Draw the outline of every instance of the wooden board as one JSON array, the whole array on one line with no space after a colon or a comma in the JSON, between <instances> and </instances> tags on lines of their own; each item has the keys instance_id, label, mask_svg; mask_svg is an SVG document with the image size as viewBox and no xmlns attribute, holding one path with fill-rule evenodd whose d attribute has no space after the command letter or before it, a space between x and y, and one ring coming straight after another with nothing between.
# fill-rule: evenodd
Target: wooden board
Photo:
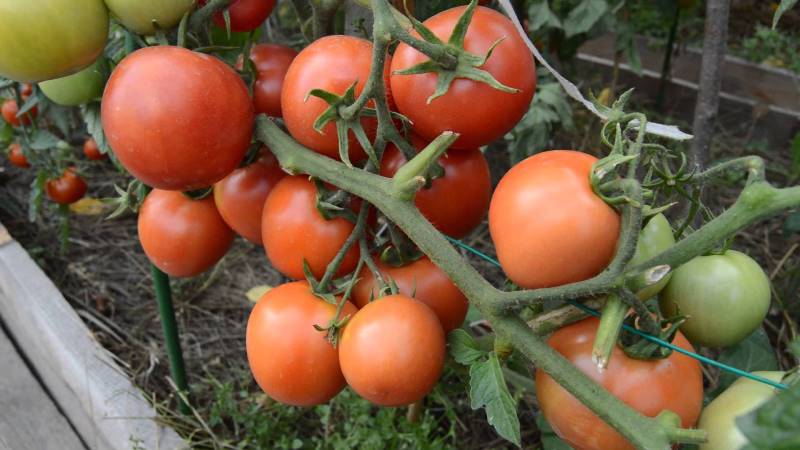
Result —
<instances>
[{"instance_id":1,"label":"wooden board","mask_svg":"<svg viewBox=\"0 0 800 450\"><path fill-rule=\"evenodd\" d=\"M92 337L90 332L56 287L18 243L12 240L0 245L0 317L28 360L66 416L89 447L94 450L129 450L138 442L138 448L168 450L189 448L172 428L162 426L155 421L155 411L116 363L108 352ZM0 237L6 231L0 223Z\"/></svg>"}]
</instances>

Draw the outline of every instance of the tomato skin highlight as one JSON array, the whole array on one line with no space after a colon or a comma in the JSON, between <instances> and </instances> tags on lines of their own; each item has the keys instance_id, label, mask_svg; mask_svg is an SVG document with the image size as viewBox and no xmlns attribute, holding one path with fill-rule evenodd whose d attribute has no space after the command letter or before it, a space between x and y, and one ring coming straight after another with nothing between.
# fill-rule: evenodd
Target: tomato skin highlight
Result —
<instances>
[{"instance_id":1,"label":"tomato skin highlight","mask_svg":"<svg viewBox=\"0 0 800 450\"><path fill-rule=\"evenodd\" d=\"M553 150L540 153L523 160L503 176L493 194L489 211L489 228L503 270L514 283L525 288L551 287L588 279L602 271L611 260L615 252L620 228L620 215L593 192L589 180L591 166L598 159L587 154L570 150Z\"/></svg>"},{"instance_id":2,"label":"tomato skin highlight","mask_svg":"<svg viewBox=\"0 0 800 450\"><path fill-rule=\"evenodd\" d=\"M254 114L253 106L246 87L235 71L216 58L177 47L159 46L143 48L127 56L116 68L109 79L103 96L101 117L104 131L117 158L128 171L146 184L159 189L187 191L209 186L218 181L237 167L248 149L252 135Z\"/></svg>"},{"instance_id":3,"label":"tomato skin highlight","mask_svg":"<svg viewBox=\"0 0 800 450\"><path fill-rule=\"evenodd\" d=\"M230 16L231 31L236 32L248 32L260 27L271 13L275 6L277 0L232 0L227 9ZM216 25L224 29L226 28L224 14L221 10L213 16L213 20ZM205 4L207 0L204 0L200 3Z\"/></svg>"},{"instance_id":4,"label":"tomato skin highlight","mask_svg":"<svg viewBox=\"0 0 800 450\"><path fill-rule=\"evenodd\" d=\"M263 113L275 117L282 117L281 104L281 94L285 77L289 67L298 53L290 47L274 44L258 44L251 50L251 59L256 67L257 77L253 89L253 99L256 113Z\"/></svg>"},{"instance_id":5,"label":"tomato skin highlight","mask_svg":"<svg viewBox=\"0 0 800 450\"><path fill-rule=\"evenodd\" d=\"M263 208L268 195L273 188L286 174L280 167L277 159L263 146L261 156L250 165L235 170L214 186L214 201L223 219L236 233L255 244L262 245L262 229L261 224Z\"/></svg>"},{"instance_id":6,"label":"tomato skin highlight","mask_svg":"<svg viewBox=\"0 0 800 450\"><path fill-rule=\"evenodd\" d=\"M34 106L23 115L21 117L17 117L19 110L16 100L12 99L6 99L3 103L0 109L0 113L6 122L15 127L19 127L21 124L28 125L32 124L32 119L38 115L38 107Z\"/></svg>"},{"instance_id":7,"label":"tomato skin highlight","mask_svg":"<svg viewBox=\"0 0 800 450\"><path fill-rule=\"evenodd\" d=\"M393 55L391 67L391 91L399 111L412 121L414 131L427 140L432 140L445 131L453 131L461 135L452 148L464 149L477 148L501 137L515 126L527 111L536 89L536 75L534 59L509 19L496 11L483 7L477 7L467 31L464 43L466 51L483 56L495 42L502 39L481 69L491 73L501 84L521 90L516 93L507 93L496 89L484 83L462 78L455 79L446 94L427 103L429 97L434 93L438 75L433 73L402 75L394 73L429 60L430 58L402 42ZM457 21L467 7L450 8L427 19L424 23L437 37L447 42Z\"/></svg>"},{"instance_id":8,"label":"tomato skin highlight","mask_svg":"<svg viewBox=\"0 0 800 450\"><path fill-rule=\"evenodd\" d=\"M15 166L21 168L29 168L30 164L23 152L20 144L16 143L12 143L8 148L8 158L10 163Z\"/></svg>"},{"instance_id":9,"label":"tomato skin highlight","mask_svg":"<svg viewBox=\"0 0 800 450\"><path fill-rule=\"evenodd\" d=\"M751 257L734 250L729 250L721 255L698 256L677 268L673 273L672 277L659 298L661 310L668 317L679 313L690 317L680 327L681 331L693 342L699 345L715 347L724 347L734 345L755 331L762 323L769 309L771 296L770 282L763 270Z\"/></svg>"},{"instance_id":10,"label":"tomato skin highlight","mask_svg":"<svg viewBox=\"0 0 800 450\"><path fill-rule=\"evenodd\" d=\"M85 156L90 160L96 161L106 159L108 155L101 153L96 142L93 137L88 137L85 141L83 145L83 151Z\"/></svg>"},{"instance_id":11,"label":"tomato skin highlight","mask_svg":"<svg viewBox=\"0 0 800 450\"><path fill-rule=\"evenodd\" d=\"M226 253L234 237L233 232L222 219L215 206L213 199L208 197L195 201L180 192L155 189L148 194L139 211L138 224L138 233L140 242L149 260L162 271L174 277L190 277L202 273L218 262Z\"/></svg>"},{"instance_id":12,"label":"tomato skin highlight","mask_svg":"<svg viewBox=\"0 0 800 450\"><path fill-rule=\"evenodd\" d=\"M712 401L703 409L697 427L704 430L708 433L708 441L699 446L699 450L735 450L743 448L749 441L738 428L735 422L736 417L748 414L772 398L776 393L776 389L763 383L743 377L742 376ZM786 372L772 371L761 371L752 373L779 383Z\"/></svg>"},{"instance_id":13,"label":"tomato skin highlight","mask_svg":"<svg viewBox=\"0 0 800 450\"><path fill-rule=\"evenodd\" d=\"M382 275L387 282L390 278L398 287L399 293L409 296L413 294L414 298L429 307L437 316L445 333L461 326L467 314L468 302L466 298L441 269L431 262L428 257L423 256L415 261L399 267L395 267L376 261ZM378 298L379 290L371 271L365 267L360 274L360 279L353 291L353 302L361 309L372 300Z\"/></svg>"},{"instance_id":14,"label":"tomato skin highlight","mask_svg":"<svg viewBox=\"0 0 800 450\"><path fill-rule=\"evenodd\" d=\"M681 426L685 428L692 427L700 414L703 397L703 380L699 362L687 356L674 352L666 359L647 361L629 358L619 346L614 347L608 368L600 373L591 357L593 341L600 321L595 318L588 318L560 329L548 339L548 344L590 378L634 409L647 416L654 417L664 410L669 410L681 417ZM634 448L624 437L604 422L557 383L542 370L536 370L536 396L541 410L556 433L576 450L625 450ZM693 351L691 344L678 332L673 343L681 348Z\"/></svg>"},{"instance_id":15,"label":"tomato skin highlight","mask_svg":"<svg viewBox=\"0 0 800 450\"><path fill-rule=\"evenodd\" d=\"M336 306L313 295L307 282L299 281L277 286L262 296L248 317L246 336L246 346L249 365L255 379L265 393L279 402L297 406L312 406L330 401L346 384L340 368L338 350L327 341L325 333L315 329L314 325L327 326L335 314ZM340 318L355 315L356 309L349 301L344 307Z\"/></svg>"},{"instance_id":16,"label":"tomato skin highlight","mask_svg":"<svg viewBox=\"0 0 800 450\"><path fill-rule=\"evenodd\" d=\"M307 261L314 276L320 278L354 228L354 224L343 218L334 218L326 221L316 207L316 186L305 176L287 176L275 185L268 196L263 208L262 221L262 241L267 257L274 267L289 278L304 279L303 260ZM357 244L349 250L335 275L339 277L354 270L358 262L359 252Z\"/></svg>"},{"instance_id":17,"label":"tomato skin highlight","mask_svg":"<svg viewBox=\"0 0 800 450\"><path fill-rule=\"evenodd\" d=\"M17 81L36 82L67 76L88 66L100 56L106 44L109 26L109 15L103 0L54 0L42 1L20 0L5 0L0 5L0 75Z\"/></svg>"},{"instance_id":18,"label":"tomato skin highlight","mask_svg":"<svg viewBox=\"0 0 800 450\"><path fill-rule=\"evenodd\" d=\"M415 204L422 214L441 232L454 238L460 238L465 236L482 222L487 213L491 196L491 177L488 164L482 152L478 148L448 152L438 160L444 171L444 176L433 180L430 187L420 189L415 195ZM407 160L396 146L390 143L385 150L380 172L383 176L392 177ZM417 139L411 139L419 151L428 144Z\"/></svg>"},{"instance_id":19,"label":"tomato skin highlight","mask_svg":"<svg viewBox=\"0 0 800 450\"><path fill-rule=\"evenodd\" d=\"M138 34L151 35L155 33L156 29L153 23L155 21L160 29L167 30L177 25L181 20L184 14L193 10L194 0L104 0L116 18L127 28Z\"/></svg>"},{"instance_id":20,"label":"tomato skin highlight","mask_svg":"<svg viewBox=\"0 0 800 450\"><path fill-rule=\"evenodd\" d=\"M401 294L384 297L370 303L358 311L346 325L340 338L339 357L342 371L349 386L362 397L380 406L404 406L420 400L432 390L439 378L443 368L445 352L445 336L437 317L425 304Z\"/></svg>"},{"instance_id":21,"label":"tomato skin highlight","mask_svg":"<svg viewBox=\"0 0 800 450\"><path fill-rule=\"evenodd\" d=\"M71 204L83 198L88 188L86 182L76 173L74 168L67 168L59 178L49 180L45 186L45 191L50 199L57 203L66 205Z\"/></svg>"}]
</instances>

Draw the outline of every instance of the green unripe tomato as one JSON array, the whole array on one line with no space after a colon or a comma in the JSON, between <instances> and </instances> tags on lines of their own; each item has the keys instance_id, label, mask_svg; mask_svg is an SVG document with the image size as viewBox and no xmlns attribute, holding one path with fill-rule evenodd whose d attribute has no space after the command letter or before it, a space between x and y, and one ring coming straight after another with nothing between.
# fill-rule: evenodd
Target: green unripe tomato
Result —
<instances>
[{"instance_id":1,"label":"green unripe tomato","mask_svg":"<svg viewBox=\"0 0 800 450\"><path fill-rule=\"evenodd\" d=\"M151 35L155 33L154 20L160 29L165 30L173 27L179 23L184 15L191 10L194 4L194 0L105 0L108 7L124 26L138 34Z\"/></svg>"},{"instance_id":2,"label":"green unripe tomato","mask_svg":"<svg viewBox=\"0 0 800 450\"><path fill-rule=\"evenodd\" d=\"M39 87L46 96L55 103L67 106L76 106L87 102L102 95L108 68L105 58L101 56L94 64L74 74L61 78L46 81L39 83Z\"/></svg>"},{"instance_id":3,"label":"green unripe tomato","mask_svg":"<svg viewBox=\"0 0 800 450\"><path fill-rule=\"evenodd\" d=\"M108 10L102 0L0 0L0 76L23 82L37 82L67 76L86 67L96 60L103 50L107 39L109 24Z\"/></svg>"},{"instance_id":4,"label":"green unripe tomato","mask_svg":"<svg viewBox=\"0 0 800 450\"><path fill-rule=\"evenodd\" d=\"M699 419L698 428L705 430L708 434L708 442L699 446L700 450L738 450L748 443L747 439L736 426L735 419L756 409L771 398L776 392L775 388L757 381L741 377L704 408ZM768 372L753 372L755 374L779 383L786 372L772 371Z\"/></svg>"},{"instance_id":5,"label":"green unripe tomato","mask_svg":"<svg viewBox=\"0 0 800 450\"><path fill-rule=\"evenodd\" d=\"M675 244L675 239L670 224L664 215L660 213L651 218L643 228L640 234L635 252L628 265L630 267L643 263L670 248ZM636 294L640 300L646 300L652 298L662 290L667 284L671 276L671 272L657 283L643 289Z\"/></svg>"},{"instance_id":6,"label":"green unripe tomato","mask_svg":"<svg viewBox=\"0 0 800 450\"><path fill-rule=\"evenodd\" d=\"M748 336L760 326L769 309L771 295L769 279L759 265L752 258L738 251L730 250L721 255L698 256L678 268L660 296L661 311L668 317L679 313L690 317L679 327L690 341L704 346L721 347L731 346Z\"/></svg>"}]
</instances>

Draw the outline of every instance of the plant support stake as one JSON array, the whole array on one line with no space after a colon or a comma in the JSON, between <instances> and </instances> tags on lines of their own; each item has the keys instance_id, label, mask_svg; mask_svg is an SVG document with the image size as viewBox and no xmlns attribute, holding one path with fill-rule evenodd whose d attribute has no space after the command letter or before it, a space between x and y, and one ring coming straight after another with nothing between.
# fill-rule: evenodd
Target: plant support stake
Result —
<instances>
[{"instance_id":1,"label":"plant support stake","mask_svg":"<svg viewBox=\"0 0 800 450\"><path fill-rule=\"evenodd\" d=\"M151 270L160 316L170 368L170 372L177 389L185 395L188 391L184 362L182 354L172 298L169 276L155 266L151 264ZM178 406L181 413L186 414L190 413L189 405L178 395Z\"/></svg>"}]
</instances>

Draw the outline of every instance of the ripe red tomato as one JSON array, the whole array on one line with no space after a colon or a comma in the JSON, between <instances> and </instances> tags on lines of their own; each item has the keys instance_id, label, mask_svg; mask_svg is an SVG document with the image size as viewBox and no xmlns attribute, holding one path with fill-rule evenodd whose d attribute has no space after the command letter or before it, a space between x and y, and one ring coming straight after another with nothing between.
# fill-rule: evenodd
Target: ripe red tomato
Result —
<instances>
[{"instance_id":1,"label":"ripe red tomato","mask_svg":"<svg viewBox=\"0 0 800 450\"><path fill-rule=\"evenodd\" d=\"M256 113L264 113L270 116L281 117L281 94L285 76L290 65L298 53L290 47L274 44L257 44L251 51L251 59L256 67L257 77L253 89L254 102Z\"/></svg>"},{"instance_id":2,"label":"ripe red tomato","mask_svg":"<svg viewBox=\"0 0 800 450\"><path fill-rule=\"evenodd\" d=\"M61 204L71 204L81 199L87 191L87 185L83 179L76 173L74 168L67 168L59 178L48 180L45 186L46 194L55 202Z\"/></svg>"},{"instance_id":3,"label":"ripe red tomato","mask_svg":"<svg viewBox=\"0 0 800 450\"><path fill-rule=\"evenodd\" d=\"M443 368L445 352L445 336L436 315L424 304L405 295L400 294L385 297L370 303L357 312L346 325L340 339L339 348L339 359L344 376L351 388L364 398L380 406L400 406L410 404L420 400L432 390L439 378Z\"/></svg>"},{"instance_id":4,"label":"ripe red tomato","mask_svg":"<svg viewBox=\"0 0 800 450\"><path fill-rule=\"evenodd\" d=\"M32 123L32 119L36 117L38 113L38 107L35 106L29 110L21 117L17 117L19 109L16 100L12 99L8 99L3 102L0 111L5 121L11 125L17 127L22 124L29 125Z\"/></svg>"},{"instance_id":5,"label":"ripe red tomato","mask_svg":"<svg viewBox=\"0 0 800 450\"><path fill-rule=\"evenodd\" d=\"M288 277L296 279L304 279L303 260L307 262L314 276L320 278L354 228L354 224L343 218L325 219L316 207L316 186L305 176L290 176L284 178L273 187L263 207L262 223L262 241L268 258L275 268ZM336 275L341 276L354 270L359 258L358 246L353 246L346 255Z\"/></svg>"},{"instance_id":6,"label":"ripe red tomato","mask_svg":"<svg viewBox=\"0 0 800 450\"><path fill-rule=\"evenodd\" d=\"M212 185L236 168L246 152L251 140L254 116L253 107L246 86L233 69L214 57L177 47L157 46L142 48L129 55L116 67L109 80L102 99L102 122L104 131L116 156L126 169L146 184L159 189L178 190L191 190Z\"/></svg>"},{"instance_id":7,"label":"ripe red tomato","mask_svg":"<svg viewBox=\"0 0 800 450\"><path fill-rule=\"evenodd\" d=\"M558 330L548 339L548 344L561 354L585 374L611 393L642 414L653 417L665 410L670 410L680 416L682 427L692 427L699 417L703 399L703 385L701 369L698 361L674 351L668 358L656 360L638 360L630 358L618 347L614 347L608 368L599 372L591 357L593 342L600 321L595 318L589 318ZM542 370L536 370L536 395L542 412L557 434L576 450L622 450L634 448L624 437L604 422L557 383ZM681 348L694 351L691 345L679 331L673 343Z\"/></svg>"},{"instance_id":8,"label":"ripe red tomato","mask_svg":"<svg viewBox=\"0 0 800 450\"><path fill-rule=\"evenodd\" d=\"M28 83L22 83L21 86L20 90L20 94L23 99L27 99L33 93L33 89L32 84Z\"/></svg>"},{"instance_id":9,"label":"ripe red tomato","mask_svg":"<svg viewBox=\"0 0 800 450\"><path fill-rule=\"evenodd\" d=\"M313 124L320 114L330 106L321 99L313 96L306 98L312 89L321 89L341 96L355 82L355 96L359 95L368 79L371 63L372 45L369 41L351 36L335 35L324 37L315 41L299 53L290 66L285 77L281 94L281 107L286 126L292 136L301 144L315 151L334 158L339 158L338 136L335 123L331 121L319 133L313 129ZM366 156L351 131L349 135L349 156L352 161L363 160ZM371 140L374 136L377 122L373 119L362 119L361 123ZM387 63L385 75L388 79L389 67Z\"/></svg>"},{"instance_id":10,"label":"ripe red tomato","mask_svg":"<svg viewBox=\"0 0 800 450\"><path fill-rule=\"evenodd\" d=\"M377 264L385 281L393 281L398 287L399 293L411 296L428 306L437 315L445 334L462 325L466 316L468 305L467 299L443 271L430 261L429 257L423 257L404 266L396 267L379 262ZM359 308L363 308L373 299L378 298L380 287L376 285L374 277L371 271L365 267L360 274L360 279L353 291L353 301Z\"/></svg>"},{"instance_id":11,"label":"ripe red tomato","mask_svg":"<svg viewBox=\"0 0 800 450\"><path fill-rule=\"evenodd\" d=\"M164 272L175 277L190 277L201 273L210 268L225 255L234 237L233 233L220 216L212 198L208 197L198 200L192 199L180 192L155 189L148 194L139 211L138 224L139 239L145 253L151 262Z\"/></svg>"},{"instance_id":12,"label":"ripe red tomato","mask_svg":"<svg viewBox=\"0 0 800 450\"><path fill-rule=\"evenodd\" d=\"M487 61L479 68L488 72L502 84L521 90L516 93L507 93L496 89L484 83L462 78L453 81L447 93L428 104L428 98L434 93L439 74L429 73L410 75L400 75L393 72L410 68L430 58L401 42L394 54L391 66L391 90L399 111L412 121L414 131L424 138L431 140L448 130L461 134L453 147L467 149L480 147L502 136L514 127L528 109L536 87L535 63L531 53L508 18L489 8L477 7L467 31L464 43L465 49L472 54L485 55L492 45L501 40ZM449 38L456 23L466 7L450 8L428 19L424 23L435 35L446 42Z\"/></svg>"},{"instance_id":13,"label":"ripe red tomato","mask_svg":"<svg viewBox=\"0 0 800 450\"><path fill-rule=\"evenodd\" d=\"M434 179L429 187L421 189L416 193L415 204L420 211L440 232L455 238L462 238L482 222L487 212L491 195L491 178L488 164L480 150L475 149L456 151L449 151L438 160L444 171L444 176ZM402 153L393 144L388 146L384 154L381 166L381 175L391 178L406 161ZM421 150L426 144L417 139L413 139L415 146Z\"/></svg>"},{"instance_id":14,"label":"ripe red tomato","mask_svg":"<svg viewBox=\"0 0 800 450\"><path fill-rule=\"evenodd\" d=\"M584 153L568 150L554 150L537 154L522 161L505 174L495 189L489 208L489 228L503 270L514 283L525 288L551 287L587 279L602 271L613 257L619 233L620 221L619 214L593 192L589 180L591 166L598 159Z\"/></svg>"},{"instance_id":15,"label":"ripe red tomato","mask_svg":"<svg viewBox=\"0 0 800 450\"><path fill-rule=\"evenodd\" d=\"M8 154L9 162L13 165L17 167L24 168L29 168L30 164L23 152L21 146L17 143L12 143L8 148Z\"/></svg>"},{"instance_id":16,"label":"ripe red tomato","mask_svg":"<svg viewBox=\"0 0 800 450\"><path fill-rule=\"evenodd\" d=\"M344 387L345 381L340 368L338 352L326 338L325 333L314 329L315 325L326 326L335 314L336 306L313 295L307 282L299 281L281 285L272 289L262 296L250 314L247 325L246 338L246 350L251 371L259 386L272 398L283 403L299 406L311 406L327 402ZM355 314L357 309L349 301L344 307L340 318Z\"/></svg>"},{"instance_id":17,"label":"ripe red tomato","mask_svg":"<svg viewBox=\"0 0 800 450\"><path fill-rule=\"evenodd\" d=\"M108 156L102 153L101 153L96 142L92 137L88 137L85 141L83 147L83 151L86 157L90 160L102 160Z\"/></svg>"},{"instance_id":18,"label":"ripe red tomato","mask_svg":"<svg viewBox=\"0 0 800 450\"><path fill-rule=\"evenodd\" d=\"M257 28L265 21L272 11L276 3L276 0L232 0L227 9L230 16L230 21L231 31L236 32L248 32ZM226 28L223 12L217 12L213 18L214 23L221 28ZM208 0L202 0L200 4L205 4Z\"/></svg>"},{"instance_id":19,"label":"ripe red tomato","mask_svg":"<svg viewBox=\"0 0 800 450\"><path fill-rule=\"evenodd\" d=\"M286 174L280 167L277 160L266 147L263 147L259 158L250 165L235 170L214 186L214 199L220 214L227 224L237 233L248 240L256 244L262 244L261 229L262 212L267 197L271 190Z\"/></svg>"}]
</instances>

